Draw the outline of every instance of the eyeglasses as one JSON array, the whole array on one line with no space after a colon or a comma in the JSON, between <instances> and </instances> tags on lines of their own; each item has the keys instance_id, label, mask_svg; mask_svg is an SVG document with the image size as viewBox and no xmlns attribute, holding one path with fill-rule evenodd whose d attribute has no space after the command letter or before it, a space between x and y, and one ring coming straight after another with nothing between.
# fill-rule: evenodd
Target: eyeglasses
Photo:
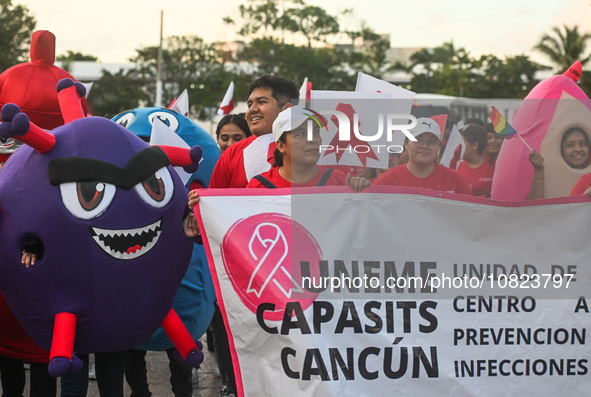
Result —
<instances>
[{"instance_id":1,"label":"eyeglasses","mask_svg":"<svg viewBox=\"0 0 591 397\"><path fill-rule=\"evenodd\" d=\"M424 146L425 146L429 149L435 149L439 147L440 141L436 139L430 139L425 141L421 139L417 139L417 141L411 141L413 144L415 148L420 148Z\"/></svg>"}]
</instances>

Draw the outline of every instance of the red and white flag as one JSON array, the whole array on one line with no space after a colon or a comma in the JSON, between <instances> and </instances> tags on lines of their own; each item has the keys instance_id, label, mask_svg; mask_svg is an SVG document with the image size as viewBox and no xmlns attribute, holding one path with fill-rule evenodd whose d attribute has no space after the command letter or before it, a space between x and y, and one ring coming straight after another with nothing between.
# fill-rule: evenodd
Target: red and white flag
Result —
<instances>
[{"instance_id":1,"label":"red and white flag","mask_svg":"<svg viewBox=\"0 0 591 397\"><path fill-rule=\"evenodd\" d=\"M189 102L188 93L186 89L185 89L178 98L175 98L171 104L170 103L169 109L175 110L182 114L186 117L189 117Z\"/></svg>"},{"instance_id":2,"label":"red and white flag","mask_svg":"<svg viewBox=\"0 0 591 397\"><path fill-rule=\"evenodd\" d=\"M234 84L232 80L225 94L217 114L224 116L223 115L231 114L230 113L234 108L233 94L234 92Z\"/></svg>"},{"instance_id":3,"label":"red and white flag","mask_svg":"<svg viewBox=\"0 0 591 397\"><path fill-rule=\"evenodd\" d=\"M450 134L450 136L443 154L441 160L441 164L447 167L451 168L455 170L462 159L464 153L466 148L465 143L459 131L458 127L454 125Z\"/></svg>"},{"instance_id":4,"label":"red and white flag","mask_svg":"<svg viewBox=\"0 0 591 397\"><path fill-rule=\"evenodd\" d=\"M311 95L312 83L308 81L309 80L306 76L300 88L299 97L299 106L303 107L307 107L307 105L310 101L311 99Z\"/></svg>"}]
</instances>

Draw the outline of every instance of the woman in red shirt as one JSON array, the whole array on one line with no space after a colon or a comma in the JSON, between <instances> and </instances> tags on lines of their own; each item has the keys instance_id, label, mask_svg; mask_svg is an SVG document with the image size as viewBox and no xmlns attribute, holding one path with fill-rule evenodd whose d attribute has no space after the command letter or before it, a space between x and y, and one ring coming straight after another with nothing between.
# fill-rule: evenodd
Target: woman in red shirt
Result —
<instances>
[{"instance_id":1,"label":"woman in red shirt","mask_svg":"<svg viewBox=\"0 0 591 397\"><path fill-rule=\"evenodd\" d=\"M320 135L320 128L313 119L312 140L307 141L307 122L314 113L298 106L293 106L279 113L273 125L273 135L276 140L275 165L271 170L252 178L246 188L273 188L323 186L349 186L354 191L360 191L372 184L364 177L352 177L340 170L317 165L320 155L320 145L322 141ZM200 199L197 191L192 189L189 193L189 208L193 208ZM200 233L197 227L195 233Z\"/></svg>"},{"instance_id":2,"label":"woman in red shirt","mask_svg":"<svg viewBox=\"0 0 591 397\"><path fill-rule=\"evenodd\" d=\"M354 191L359 191L372 184L366 179L361 177L351 177L340 170L317 165L320 155L320 146L322 142L320 134L320 127L314 119L314 113L297 105L280 112L273 124L273 134L276 141L276 148L274 154L274 167L268 171L251 179L246 188L275 188L321 186L340 186L349 185ZM307 140L308 126L307 120L312 120L312 140Z\"/></svg>"}]
</instances>

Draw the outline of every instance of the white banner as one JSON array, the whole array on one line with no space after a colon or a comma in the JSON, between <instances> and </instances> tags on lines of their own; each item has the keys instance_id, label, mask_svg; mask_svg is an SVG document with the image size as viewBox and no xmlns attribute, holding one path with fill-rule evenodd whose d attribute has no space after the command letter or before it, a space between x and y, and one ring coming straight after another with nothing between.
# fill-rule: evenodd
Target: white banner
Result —
<instances>
[{"instance_id":1,"label":"white banner","mask_svg":"<svg viewBox=\"0 0 591 397\"><path fill-rule=\"evenodd\" d=\"M590 235L591 206L586 196L517 203L496 201L435 191L394 187L372 187L358 194L339 188L202 190L198 213L219 299L229 332L240 396L259 397L283 395L294 397L401 395L434 396L584 396L589 392L589 336L591 296Z\"/></svg>"},{"instance_id":2,"label":"white banner","mask_svg":"<svg viewBox=\"0 0 591 397\"><path fill-rule=\"evenodd\" d=\"M326 119L328 129L321 130L322 144L320 149L321 155L318 165L346 165L373 168L387 168L389 154L388 147L393 152L400 152L401 148L396 144L388 141L387 124L388 114L392 112L394 101L390 93L366 92L320 91L311 90L311 109L323 115ZM404 135L401 131L396 131L392 136ZM345 140L340 138L343 132L349 137ZM339 113L343 116L341 120L337 119Z\"/></svg>"}]
</instances>

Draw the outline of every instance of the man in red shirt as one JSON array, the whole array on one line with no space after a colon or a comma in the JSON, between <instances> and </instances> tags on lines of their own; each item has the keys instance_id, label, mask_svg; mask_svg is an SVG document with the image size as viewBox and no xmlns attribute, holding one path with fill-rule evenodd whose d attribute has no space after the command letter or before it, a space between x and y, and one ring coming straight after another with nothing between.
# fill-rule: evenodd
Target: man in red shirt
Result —
<instances>
[{"instance_id":1,"label":"man in red shirt","mask_svg":"<svg viewBox=\"0 0 591 397\"><path fill-rule=\"evenodd\" d=\"M264 75L256 79L249 87L248 109L245 116L253 135L233 145L224 152L217 163L210 181L209 188L245 188L251 178L270 169L275 147L272 131L272 126L278 114L283 110L292 106L291 101L299 97L299 92L296 86L292 81L279 76Z\"/></svg>"},{"instance_id":2,"label":"man in red shirt","mask_svg":"<svg viewBox=\"0 0 591 397\"><path fill-rule=\"evenodd\" d=\"M437 123L429 118L418 118L416 127L409 130L418 141L405 140L405 147L409 156L408 163L390 169L377 178L373 185L388 185L414 187L472 195L470 187L464 178L456 171L435 163L441 142L441 132Z\"/></svg>"},{"instance_id":3,"label":"man in red shirt","mask_svg":"<svg viewBox=\"0 0 591 397\"><path fill-rule=\"evenodd\" d=\"M210 181L209 188L245 188L251 178L270 169L275 145L272 130L273 123L281 111L292 106L290 101L299 98L299 92L296 86L292 81L279 76L264 75L253 81L249 87L248 109L245 115L246 120L253 135L232 145L223 152L215 167ZM216 310L212 322L218 350L220 369L228 378L228 385L223 395L231 395L236 394L236 384L232 364L228 339L220 310L216 303ZM192 201L189 205L191 209L198 200L197 191L191 191L189 197Z\"/></svg>"}]
</instances>

